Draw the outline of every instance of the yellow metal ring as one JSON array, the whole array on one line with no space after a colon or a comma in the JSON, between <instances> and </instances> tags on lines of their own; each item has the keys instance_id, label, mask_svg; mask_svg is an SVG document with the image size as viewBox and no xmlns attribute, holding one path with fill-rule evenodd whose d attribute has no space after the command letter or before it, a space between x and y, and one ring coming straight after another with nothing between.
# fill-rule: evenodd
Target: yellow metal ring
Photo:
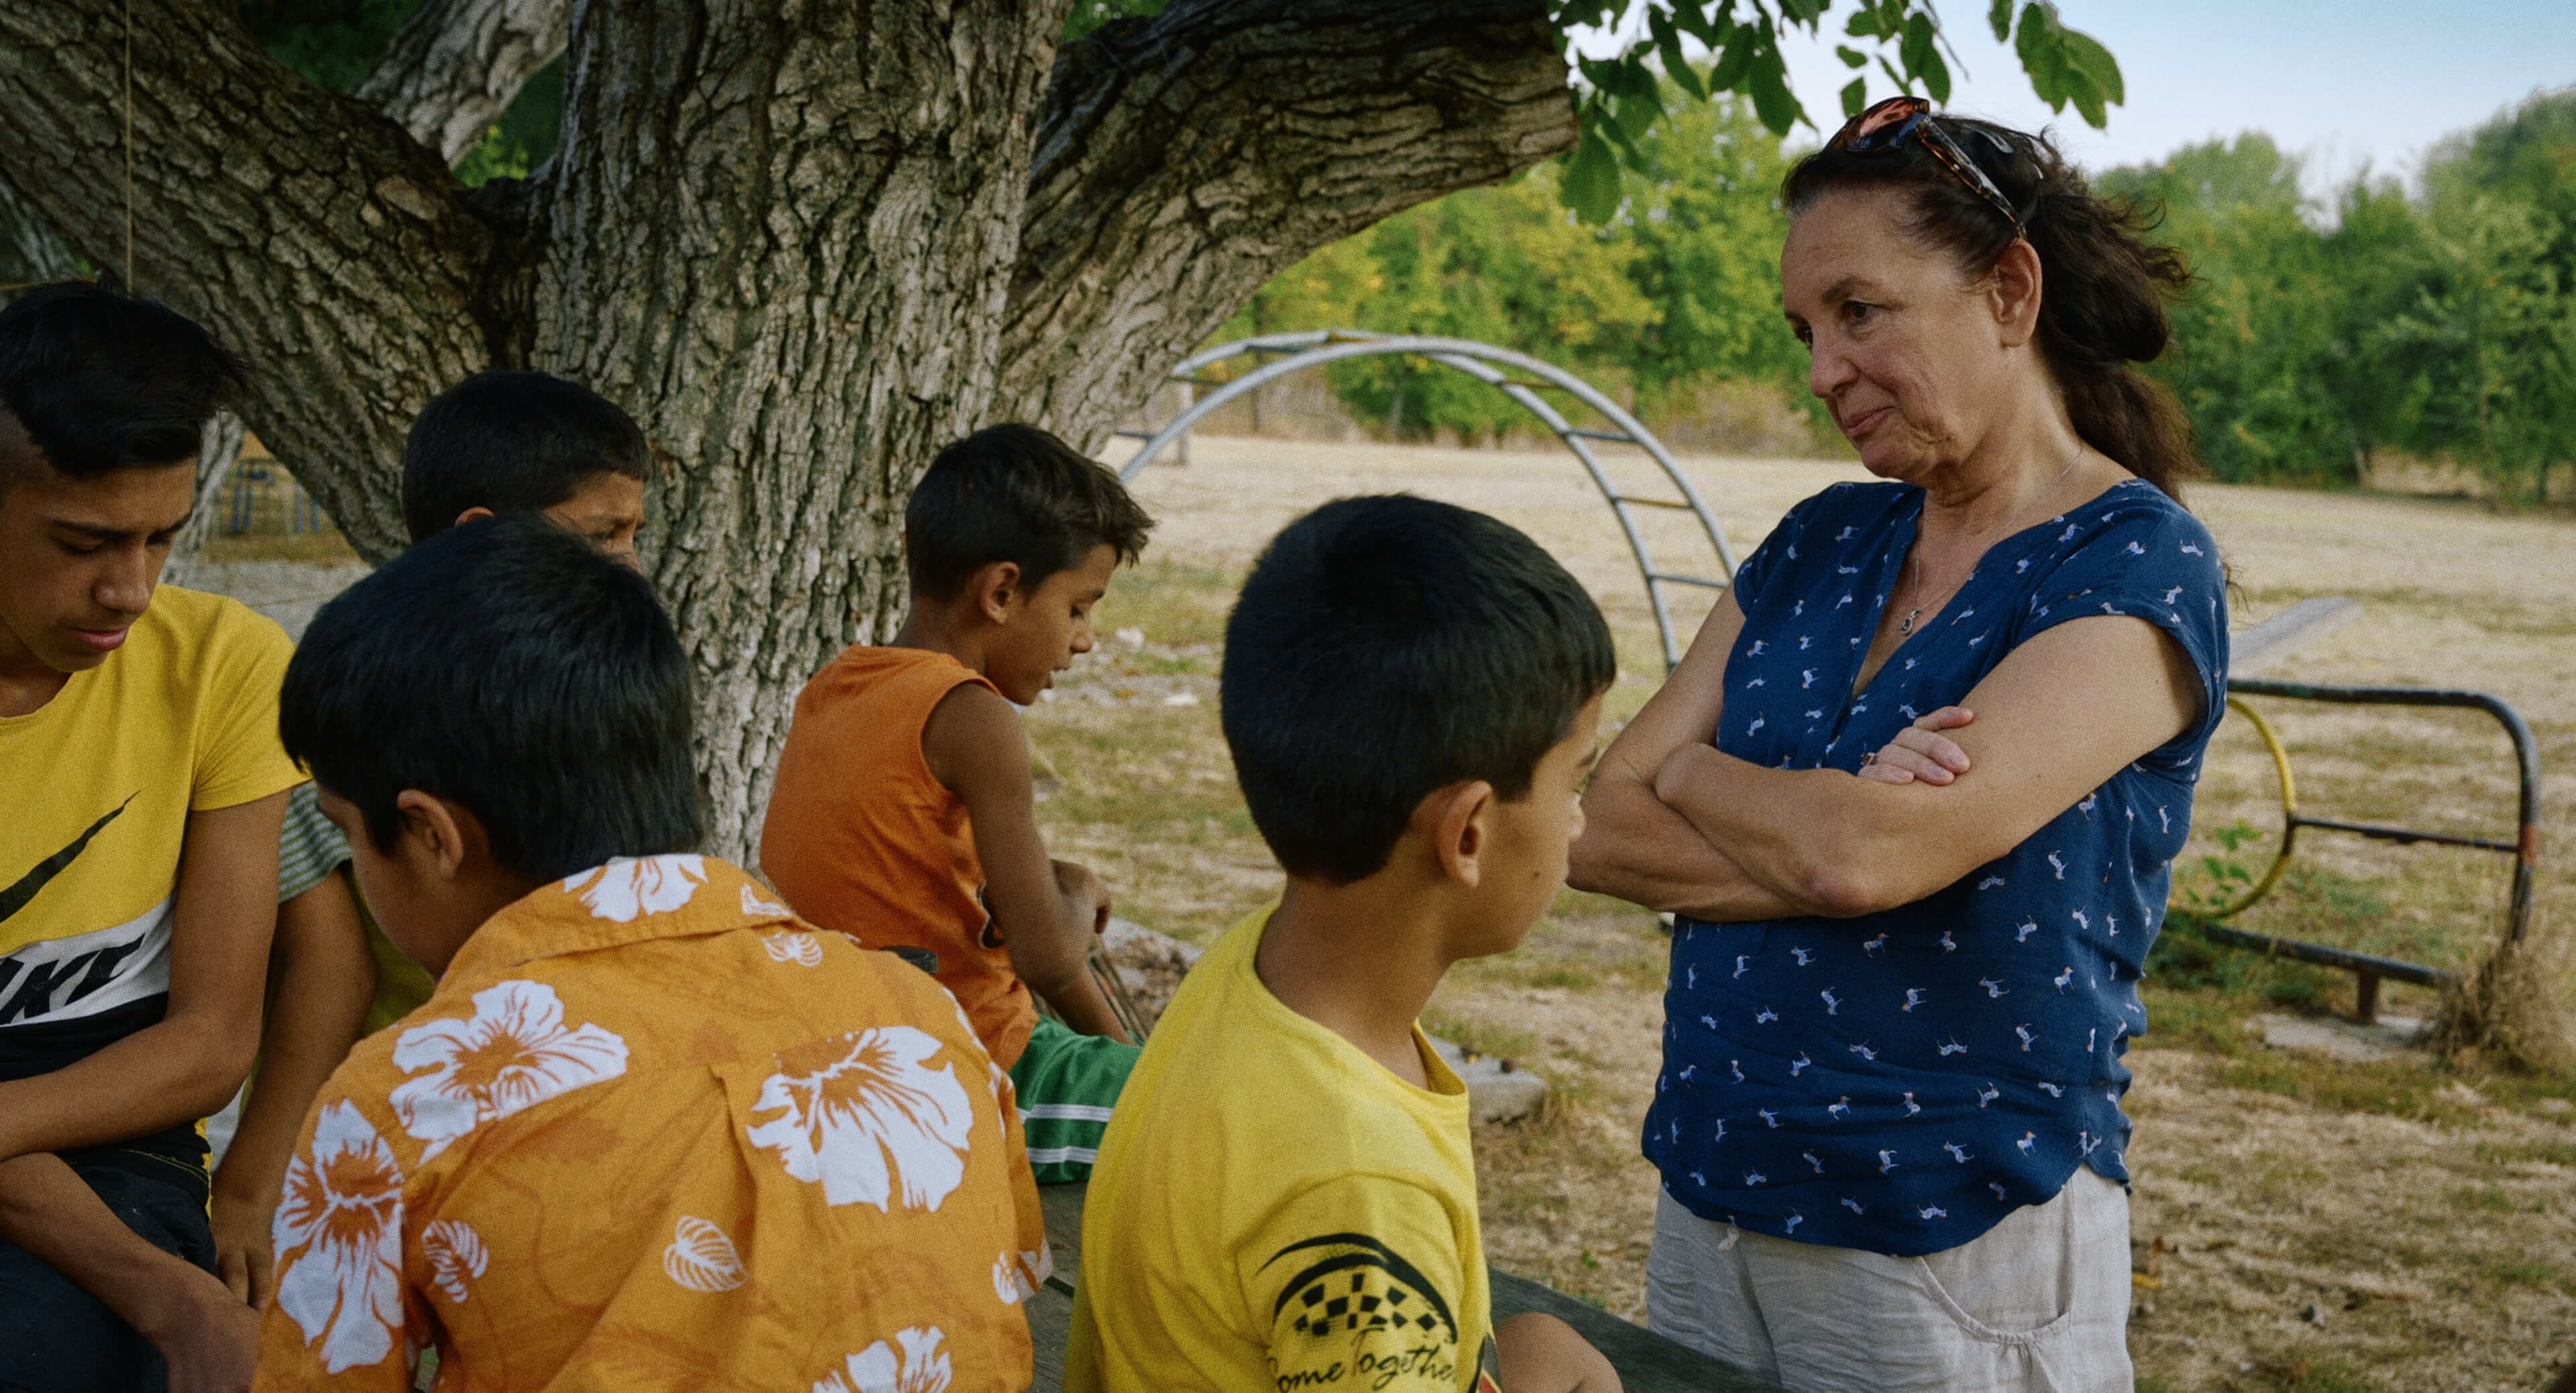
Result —
<instances>
[{"instance_id":1,"label":"yellow metal ring","mask_svg":"<svg viewBox=\"0 0 2576 1393\"><path fill-rule=\"evenodd\" d=\"M2276 886L2292 856L2295 833L2296 793L2290 759L2281 741L2266 719L2244 699L2230 696L2227 707L2247 719L2266 746L2274 766L2280 790L2283 820L2278 852L2269 867L2242 897L2219 909L2198 912L2208 919L2230 918L2262 900Z\"/></svg>"}]
</instances>

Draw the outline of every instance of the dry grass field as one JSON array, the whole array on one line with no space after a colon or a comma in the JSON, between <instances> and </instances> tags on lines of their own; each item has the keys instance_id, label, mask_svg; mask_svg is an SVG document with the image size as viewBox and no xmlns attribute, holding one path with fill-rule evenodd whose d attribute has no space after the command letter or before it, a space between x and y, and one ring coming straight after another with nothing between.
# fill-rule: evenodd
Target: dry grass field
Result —
<instances>
[{"instance_id":1,"label":"dry grass field","mask_svg":"<svg viewBox=\"0 0 2576 1393\"><path fill-rule=\"evenodd\" d=\"M2254 1013L2351 1010L2348 977L2176 943L2146 991L2154 1027L2136 1053L2136 1357L2147 1389L2532 1389L2576 1350L2576 1081L2419 1057L2355 1066L2265 1050L2245 1028ZM1222 621L1232 588L1264 539L1306 506L1347 493L1403 489L1479 507L1530 531L1599 595L1620 642L1623 670L1608 715L1624 720L1652 691L1663 665L1634 565L1592 486L1568 456L1200 438L1190 468L1155 467L1136 490L1163 521L1146 566L1124 575L1101 610L1105 642L1031 720L1041 757L1042 816L1058 854L1088 861L1110 881L1130 918L1202 942L1276 893L1276 874L1235 796L1214 710ZM2532 721L2552 775L2543 818L2563 862L2576 780L2576 526L2563 517L2497 516L2474 504L2207 486L2192 497L2232 562L2240 626L2314 595L2355 595L2365 612L2270 674L2322 681L2476 686L2503 695ZM1487 1240L1496 1261L1638 1319L1655 1181L1635 1143L1656 1066L1665 942L1650 917L1618 903L1568 892L1521 951L1461 968L1431 1006L1434 1028L1537 1069L1553 1084L1545 1117L1479 1132ZM2303 807L2319 815L2511 836L2513 778L2501 735L2474 713L2362 711L2267 702L2295 756ZM2310 834L2291 880L2240 924L2453 967L2482 958L2501 918L2503 858ZM1857 469L1803 462L1700 459L1686 462L1741 557L1797 499ZM2211 828L2278 828L2268 762L2239 720L2221 730L2199 813L2201 852L2224 856ZM1706 575L1715 564L1683 513L1654 513L1648 536L1671 567ZM2541 883L2542 931L2570 923L2576 881L2561 865ZM2383 1011L2427 1015L2430 994L2390 987ZM1640 460L1612 461L1630 492L1660 492ZM2233 854L2259 867L2268 835Z\"/></svg>"}]
</instances>

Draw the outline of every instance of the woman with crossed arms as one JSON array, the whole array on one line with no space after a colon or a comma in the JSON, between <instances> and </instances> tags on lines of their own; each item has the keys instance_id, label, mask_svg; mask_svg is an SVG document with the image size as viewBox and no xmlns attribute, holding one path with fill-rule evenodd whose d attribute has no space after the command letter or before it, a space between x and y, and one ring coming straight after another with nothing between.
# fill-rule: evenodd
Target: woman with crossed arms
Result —
<instances>
[{"instance_id":1,"label":"woman with crossed arms","mask_svg":"<svg viewBox=\"0 0 2576 1393\"><path fill-rule=\"evenodd\" d=\"M1836 485L1796 506L1742 569L1669 682L1607 750L1589 793L1573 882L1676 914L1662 1071L1644 1145L1664 1176L1648 1283L1653 1328L1794 1389L2129 1390L2125 1052L2147 1023L2135 990L2190 823L2194 781L2226 693L2224 578L2212 539L2176 498L2196 464L2180 409L2132 367L2167 346L2165 300L2187 277L2177 254L2142 242L2143 218L2093 196L2045 140L1898 98L1867 110L1787 177L1783 309L1812 356L1811 383L1878 482Z\"/></svg>"}]
</instances>

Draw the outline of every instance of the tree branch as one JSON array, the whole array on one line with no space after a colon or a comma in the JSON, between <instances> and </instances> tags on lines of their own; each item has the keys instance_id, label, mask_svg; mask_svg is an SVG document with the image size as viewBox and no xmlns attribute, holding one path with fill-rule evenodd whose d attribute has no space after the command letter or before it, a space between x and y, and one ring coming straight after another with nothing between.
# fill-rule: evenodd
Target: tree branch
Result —
<instances>
[{"instance_id":1,"label":"tree branch","mask_svg":"<svg viewBox=\"0 0 2576 1393\"><path fill-rule=\"evenodd\" d=\"M395 35L382 58L353 95L397 122L452 167L508 108L525 82L566 49L571 0L427 0Z\"/></svg>"},{"instance_id":2,"label":"tree branch","mask_svg":"<svg viewBox=\"0 0 2576 1393\"><path fill-rule=\"evenodd\" d=\"M19 196L0 173L0 304L4 304L18 293L13 287L25 287L77 277L82 266L78 257L29 202Z\"/></svg>"},{"instance_id":3,"label":"tree branch","mask_svg":"<svg viewBox=\"0 0 2576 1393\"><path fill-rule=\"evenodd\" d=\"M1004 333L998 416L1040 421L1078 444L1095 444L1262 284L1309 253L1412 205L1460 188L1502 180L1572 146L1577 133L1565 62L1542 0L1180 0L1154 19L1120 21L1059 53L1035 154Z\"/></svg>"},{"instance_id":4,"label":"tree branch","mask_svg":"<svg viewBox=\"0 0 2576 1393\"><path fill-rule=\"evenodd\" d=\"M403 545L396 484L403 431L434 389L490 362L496 334L478 312L492 230L435 156L390 121L303 81L261 52L221 0L132 0L134 286L221 330L254 367L247 424L303 463L298 475L364 555L381 558ZM118 11L76 0L13 0L0 7L0 147L8 150L10 181L73 246L122 254L128 209L123 142L126 32Z\"/></svg>"}]
</instances>

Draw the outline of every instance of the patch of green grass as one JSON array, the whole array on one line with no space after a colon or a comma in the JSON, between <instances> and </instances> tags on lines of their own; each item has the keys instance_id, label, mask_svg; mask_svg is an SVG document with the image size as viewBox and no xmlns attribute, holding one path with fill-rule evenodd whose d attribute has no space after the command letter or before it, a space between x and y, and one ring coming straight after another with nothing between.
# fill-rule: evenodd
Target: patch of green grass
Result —
<instances>
[{"instance_id":1,"label":"patch of green grass","mask_svg":"<svg viewBox=\"0 0 2576 1393\"><path fill-rule=\"evenodd\" d=\"M2503 1288L2528 1287L2565 1289L2567 1281L2557 1268L2537 1257L2472 1252L2463 1255L2471 1266L2492 1286Z\"/></svg>"},{"instance_id":2,"label":"patch of green grass","mask_svg":"<svg viewBox=\"0 0 2576 1393\"><path fill-rule=\"evenodd\" d=\"M1103 639L1122 628L1142 629L1149 643L1176 648L1198 645L1221 646L1225 619L1240 584L1240 576L1228 571L1149 559L1116 573L1106 597L1095 612L1095 628Z\"/></svg>"},{"instance_id":3,"label":"patch of green grass","mask_svg":"<svg viewBox=\"0 0 2576 1393\"><path fill-rule=\"evenodd\" d=\"M1560 964L1543 967L1529 973L1525 980L1531 987L1586 991L1591 990L1599 985L1599 978L1591 972L1576 966Z\"/></svg>"},{"instance_id":4,"label":"patch of green grass","mask_svg":"<svg viewBox=\"0 0 2576 1393\"><path fill-rule=\"evenodd\" d=\"M2272 1387L2290 1393L2373 1393L2383 1386L2354 1365L2337 1358L2318 1359L2302 1358L2264 1360L2257 1363L2256 1369Z\"/></svg>"},{"instance_id":5,"label":"patch of green grass","mask_svg":"<svg viewBox=\"0 0 2576 1393\"><path fill-rule=\"evenodd\" d=\"M2567 1167L2576 1167L2576 1144L2560 1142L2544 1142L2519 1145L2478 1142L2474 1148L2474 1154L2480 1160L2500 1164L2511 1164L2536 1161Z\"/></svg>"},{"instance_id":6,"label":"patch of green grass","mask_svg":"<svg viewBox=\"0 0 2576 1393\"><path fill-rule=\"evenodd\" d=\"M1537 1038L1529 1031L1446 1015L1434 1015L1424 1018L1424 1028L1430 1033L1449 1040L1477 1053L1504 1059L1526 1059L1536 1052Z\"/></svg>"},{"instance_id":7,"label":"patch of green grass","mask_svg":"<svg viewBox=\"0 0 2576 1393\"><path fill-rule=\"evenodd\" d=\"M1216 714L1208 708L1119 708L1086 706L1033 715L1027 724L1041 770L1051 775L1043 816L1050 821L1115 824L1139 839L1201 841L1210 836L1245 837L1257 835L1238 790L1223 763Z\"/></svg>"},{"instance_id":8,"label":"patch of green grass","mask_svg":"<svg viewBox=\"0 0 2576 1393\"><path fill-rule=\"evenodd\" d=\"M2523 1211L2525 1205L2497 1184L2488 1183L2465 1186L2455 1189L2446 1197L2452 1205L2466 1209L2489 1212L2510 1213Z\"/></svg>"},{"instance_id":9,"label":"patch of green grass","mask_svg":"<svg viewBox=\"0 0 2576 1393\"><path fill-rule=\"evenodd\" d=\"M2367 1065L2347 1064L2303 1054L2255 1050L2228 1060L2221 1069L2221 1082L2226 1086L2270 1093L2306 1102L2332 1111L2391 1115L2443 1125L2473 1124L2481 1119L2479 1110L2441 1092L2458 1075L2443 1065L2406 1059Z\"/></svg>"}]
</instances>

